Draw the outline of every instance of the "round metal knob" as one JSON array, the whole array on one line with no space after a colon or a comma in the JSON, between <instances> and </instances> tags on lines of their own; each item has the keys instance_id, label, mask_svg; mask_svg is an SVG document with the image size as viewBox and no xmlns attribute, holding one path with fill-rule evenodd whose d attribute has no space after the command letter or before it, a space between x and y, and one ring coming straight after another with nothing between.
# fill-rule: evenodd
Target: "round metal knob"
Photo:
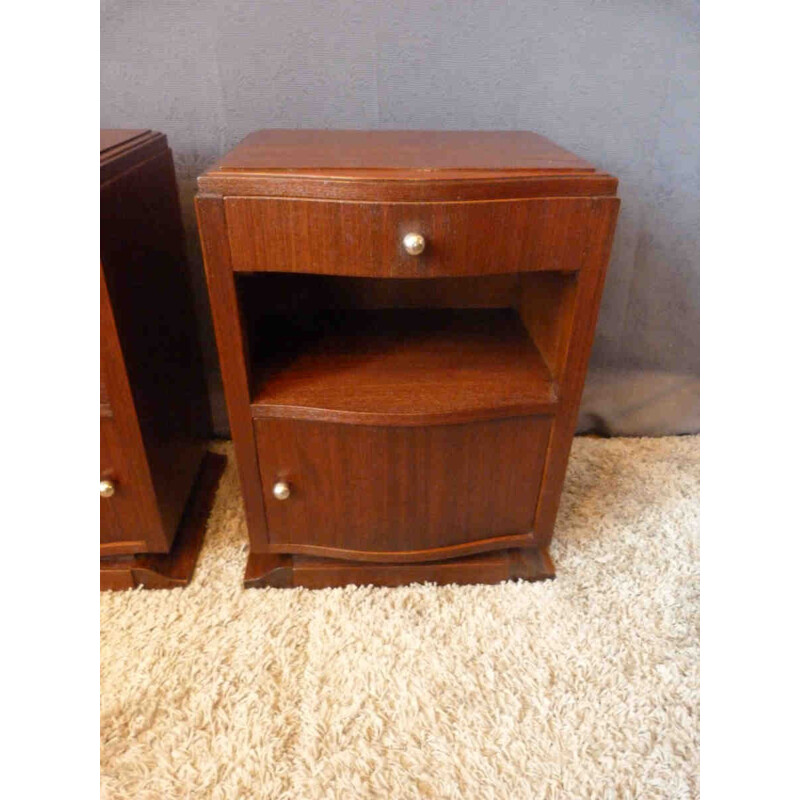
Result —
<instances>
[{"instance_id":1,"label":"round metal knob","mask_svg":"<svg viewBox=\"0 0 800 800\"><path fill-rule=\"evenodd\" d=\"M100 480L100 496L104 498L109 498L113 496L115 492L115 487L114 483L110 480Z\"/></svg>"},{"instance_id":2,"label":"round metal knob","mask_svg":"<svg viewBox=\"0 0 800 800\"><path fill-rule=\"evenodd\" d=\"M424 236L418 233L407 233L403 239L403 246L407 253L413 256L416 256L422 253L425 248L426 242Z\"/></svg>"},{"instance_id":3,"label":"round metal knob","mask_svg":"<svg viewBox=\"0 0 800 800\"><path fill-rule=\"evenodd\" d=\"M277 481L273 487L273 494L276 499L282 501L288 499L291 493L290 487L288 483L284 481Z\"/></svg>"}]
</instances>

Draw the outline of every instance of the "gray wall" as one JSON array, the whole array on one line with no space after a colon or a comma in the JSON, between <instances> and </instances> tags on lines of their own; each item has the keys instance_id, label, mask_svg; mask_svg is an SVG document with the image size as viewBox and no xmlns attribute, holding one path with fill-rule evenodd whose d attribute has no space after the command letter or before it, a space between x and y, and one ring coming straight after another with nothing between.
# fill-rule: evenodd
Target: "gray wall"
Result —
<instances>
[{"instance_id":1,"label":"gray wall","mask_svg":"<svg viewBox=\"0 0 800 800\"><path fill-rule=\"evenodd\" d=\"M225 425L191 198L196 175L253 129L274 127L533 129L620 177L622 207L582 411L581 427L612 433L689 433L699 429L699 106L699 9L696 0L645 2L630 0L483 0L386 0L379 2L288 0L249 3L234 0L101 0L101 126L146 127L166 132L176 157L208 370L217 405L218 426Z\"/></svg>"}]
</instances>

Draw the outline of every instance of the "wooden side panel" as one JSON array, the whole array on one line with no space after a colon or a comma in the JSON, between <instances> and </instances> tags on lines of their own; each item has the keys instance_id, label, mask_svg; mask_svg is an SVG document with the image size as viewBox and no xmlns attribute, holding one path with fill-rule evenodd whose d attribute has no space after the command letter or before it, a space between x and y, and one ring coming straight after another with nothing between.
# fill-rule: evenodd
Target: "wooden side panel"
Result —
<instances>
[{"instance_id":1,"label":"wooden side panel","mask_svg":"<svg viewBox=\"0 0 800 800\"><path fill-rule=\"evenodd\" d=\"M529 543L551 421L548 417L523 417L485 422L415 428L353 426L279 419L255 421L261 474L270 522L270 552L290 552L367 560L427 560ZM273 498L272 487L278 479L289 483L292 495L284 501Z\"/></svg>"},{"instance_id":2,"label":"wooden side panel","mask_svg":"<svg viewBox=\"0 0 800 800\"><path fill-rule=\"evenodd\" d=\"M618 198L596 198L593 202L593 216L590 228L591 236L580 271L574 304L574 314L560 390L560 405L553 426L534 529L537 546L546 548L551 541L585 380L620 202Z\"/></svg>"},{"instance_id":3,"label":"wooden side panel","mask_svg":"<svg viewBox=\"0 0 800 800\"><path fill-rule=\"evenodd\" d=\"M409 278L500 274L536 270L572 271L578 268L588 243L594 200L585 198L558 198L446 203L369 203L233 197L225 199L232 266L234 270ZM401 244L405 233L422 233L428 244L419 256L408 255Z\"/></svg>"},{"instance_id":4,"label":"wooden side panel","mask_svg":"<svg viewBox=\"0 0 800 800\"><path fill-rule=\"evenodd\" d=\"M235 448L251 546L255 551L264 551L269 541L253 426L250 411L250 383L247 359L248 349L231 265L223 204L220 198L198 196L195 201L213 319L231 431Z\"/></svg>"},{"instance_id":5,"label":"wooden side panel","mask_svg":"<svg viewBox=\"0 0 800 800\"><path fill-rule=\"evenodd\" d=\"M101 555L113 543L123 543L123 552L138 552L148 547L165 550L169 548L169 542L159 513L138 421L107 290L104 272L101 265L100 284L101 361L109 408L113 408L113 417L102 416L100 420L101 444L101 480L112 480L118 488L112 498L100 498L101 518ZM120 552L119 547L110 549Z\"/></svg>"},{"instance_id":6,"label":"wooden side panel","mask_svg":"<svg viewBox=\"0 0 800 800\"><path fill-rule=\"evenodd\" d=\"M148 463L167 545L157 547L156 553L169 549L201 462L210 430L210 416L184 250L183 233L171 155L164 141L162 152L101 185L101 249L104 271Z\"/></svg>"},{"instance_id":7,"label":"wooden side panel","mask_svg":"<svg viewBox=\"0 0 800 800\"><path fill-rule=\"evenodd\" d=\"M573 273L526 273L520 276L521 289L519 299L519 312L522 320L536 344L554 378L560 383L562 381L566 364L566 354L572 328L577 290L577 275Z\"/></svg>"}]
</instances>

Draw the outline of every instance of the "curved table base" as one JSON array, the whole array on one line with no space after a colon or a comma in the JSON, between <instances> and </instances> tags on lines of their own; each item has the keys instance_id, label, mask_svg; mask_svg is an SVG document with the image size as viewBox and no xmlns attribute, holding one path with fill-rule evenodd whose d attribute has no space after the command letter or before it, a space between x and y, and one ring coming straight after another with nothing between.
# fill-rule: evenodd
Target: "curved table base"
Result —
<instances>
[{"instance_id":1,"label":"curved table base","mask_svg":"<svg viewBox=\"0 0 800 800\"><path fill-rule=\"evenodd\" d=\"M431 582L438 584L490 584L517 579L532 581L555 578L555 571L547 549L524 548L504 550L435 562L398 564L348 561L279 554L249 554L244 580L245 588L281 588L302 587L314 589L346 586L351 584L395 587L415 583Z\"/></svg>"}]
</instances>

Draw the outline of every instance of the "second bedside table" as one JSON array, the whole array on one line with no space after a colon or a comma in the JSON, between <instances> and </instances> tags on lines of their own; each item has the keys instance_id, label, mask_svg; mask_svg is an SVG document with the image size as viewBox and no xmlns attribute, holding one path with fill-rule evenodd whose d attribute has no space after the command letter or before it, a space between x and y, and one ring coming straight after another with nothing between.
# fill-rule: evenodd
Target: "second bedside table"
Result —
<instances>
[{"instance_id":1,"label":"second bedside table","mask_svg":"<svg viewBox=\"0 0 800 800\"><path fill-rule=\"evenodd\" d=\"M167 588L189 584L200 551L206 519L225 463L224 456L206 451L210 427L207 392L200 357L172 154L164 134L149 130L109 130L100 131L100 209L101 213L100 274L100 589Z\"/></svg>"}]
</instances>

